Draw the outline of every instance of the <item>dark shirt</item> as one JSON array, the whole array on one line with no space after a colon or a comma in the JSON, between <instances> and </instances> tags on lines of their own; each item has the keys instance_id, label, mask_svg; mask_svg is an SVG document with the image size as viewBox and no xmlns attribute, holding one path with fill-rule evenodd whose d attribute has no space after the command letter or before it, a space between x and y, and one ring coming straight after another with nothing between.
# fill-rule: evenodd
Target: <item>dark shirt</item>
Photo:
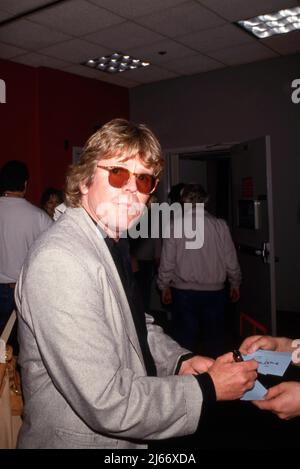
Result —
<instances>
[{"instance_id":1,"label":"dark shirt","mask_svg":"<svg viewBox=\"0 0 300 469\"><path fill-rule=\"evenodd\" d=\"M145 316L145 312L143 307L143 303L134 275L132 271L131 264L128 239L124 238L120 238L118 242L107 236L104 237L107 246L111 254L119 274L131 311L137 334L148 376L157 376L157 373L155 363L150 351L147 339L147 330Z\"/></svg>"},{"instance_id":2,"label":"dark shirt","mask_svg":"<svg viewBox=\"0 0 300 469\"><path fill-rule=\"evenodd\" d=\"M148 345L147 338L147 331L143 303L138 288L137 284L132 271L130 257L128 240L124 238L120 238L118 242L106 236L104 239L113 258L122 282L128 301L132 314L144 360L148 376L157 376L155 364ZM216 396L214 386L210 376L207 372L202 374L195 376L201 389L203 396L203 402L201 416L199 423L203 422L209 414L216 401ZM182 356L179 360L175 374L177 374L183 361L190 358L195 354L190 353Z\"/></svg>"}]
</instances>

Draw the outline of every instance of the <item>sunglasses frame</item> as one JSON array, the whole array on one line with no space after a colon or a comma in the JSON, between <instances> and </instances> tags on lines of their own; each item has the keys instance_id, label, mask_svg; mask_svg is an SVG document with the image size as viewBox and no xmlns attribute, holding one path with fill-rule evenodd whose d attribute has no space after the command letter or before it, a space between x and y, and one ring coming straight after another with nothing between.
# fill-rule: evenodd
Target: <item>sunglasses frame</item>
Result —
<instances>
[{"instance_id":1,"label":"sunglasses frame","mask_svg":"<svg viewBox=\"0 0 300 469\"><path fill-rule=\"evenodd\" d=\"M151 195L156 189L157 185L159 181L159 177L145 173L136 173L132 172L128 169L120 166L107 166L97 165L97 168L100 168L108 171L109 172L108 181L111 186L117 188L121 189L123 187L127 184L130 178L130 175L134 175L137 182L137 177L145 175L153 177L155 179L155 183L153 189L148 193L141 192L138 188L138 185L136 181L136 184L138 192L144 195ZM114 169L119 169L117 168L127 171L129 175L128 179L126 180L122 186L118 187L112 185L109 180L110 172Z\"/></svg>"}]
</instances>

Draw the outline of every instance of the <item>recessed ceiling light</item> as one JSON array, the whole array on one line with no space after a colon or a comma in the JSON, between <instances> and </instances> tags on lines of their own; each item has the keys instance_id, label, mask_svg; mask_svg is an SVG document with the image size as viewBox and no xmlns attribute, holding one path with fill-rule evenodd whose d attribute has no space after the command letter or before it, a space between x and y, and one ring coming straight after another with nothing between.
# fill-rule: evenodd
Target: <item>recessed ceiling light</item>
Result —
<instances>
[{"instance_id":1,"label":"recessed ceiling light","mask_svg":"<svg viewBox=\"0 0 300 469\"><path fill-rule=\"evenodd\" d=\"M282 10L270 14L260 15L256 17L245 20L242 20L237 22L240 26L260 39L263 39L274 35L283 34L300 29L300 7L291 8Z\"/></svg>"},{"instance_id":2,"label":"recessed ceiling light","mask_svg":"<svg viewBox=\"0 0 300 469\"><path fill-rule=\"evenodd\" d=\"M144 61L140 59L132 57L128 54L124 55L118 52L114 52L113 54L97 58L89 59L81 65L85 65L91 68L95 68L102 71L109 73L115 73L122 72L142 67L146 67L150 65L149 61Z\"/></svg>"}]
</instances>

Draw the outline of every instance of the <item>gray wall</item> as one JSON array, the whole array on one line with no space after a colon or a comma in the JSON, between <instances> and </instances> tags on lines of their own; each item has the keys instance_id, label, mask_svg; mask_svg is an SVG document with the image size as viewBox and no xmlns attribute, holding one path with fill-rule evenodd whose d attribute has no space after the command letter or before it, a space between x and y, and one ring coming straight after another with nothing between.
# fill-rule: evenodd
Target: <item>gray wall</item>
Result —
<instances>
[{"instance_id":1,"label":"gray wall","mask_svg":"<svg viewBox=\"0 0 300 469\"><path fill-rule=\"evenodd\" d=\"M275 247L279 262L276 266L277 294L277 305L279 310L300 311L300 104L293 104L291 100L291 82L296 78L300 78L300 54L232 68L228 68L194 76L180 78L137 87L130 91L131 119L149 124L161 141L163 148L195 147L199 145L227 141L244 141L265 135L271 135L273 177L275 230Z\"/></svg>"},{"instance_id":2,"label":"gray wall","mask_svg":"<svg viewBox=\"0 0 300 469\"><path fill-rule=\"evenodd\" d=\"M184 157L179 159L179 166L180 182L187 183L197 183L202 185L207 190L207 167L206 162L194 160L192 161Z\"/></svg>"}]
</instances>

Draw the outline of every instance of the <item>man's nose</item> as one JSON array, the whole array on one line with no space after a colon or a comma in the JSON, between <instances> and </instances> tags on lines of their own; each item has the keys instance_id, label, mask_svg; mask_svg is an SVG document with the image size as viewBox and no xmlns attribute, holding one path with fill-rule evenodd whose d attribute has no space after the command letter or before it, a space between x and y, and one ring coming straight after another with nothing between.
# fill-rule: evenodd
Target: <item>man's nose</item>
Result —
<instances>
[{"instance_id":1,"label":"man's nose","mask_svg":"<svg viewBox=\"0 0 300 469\"><path fill-rule=\"evenodd\" d=\"M132 192L137 192L136 178L134 174L132 173L130 173L130 176L127 182L124 187L124 189L129 191Z\"/></svg>"}]
</instances>

